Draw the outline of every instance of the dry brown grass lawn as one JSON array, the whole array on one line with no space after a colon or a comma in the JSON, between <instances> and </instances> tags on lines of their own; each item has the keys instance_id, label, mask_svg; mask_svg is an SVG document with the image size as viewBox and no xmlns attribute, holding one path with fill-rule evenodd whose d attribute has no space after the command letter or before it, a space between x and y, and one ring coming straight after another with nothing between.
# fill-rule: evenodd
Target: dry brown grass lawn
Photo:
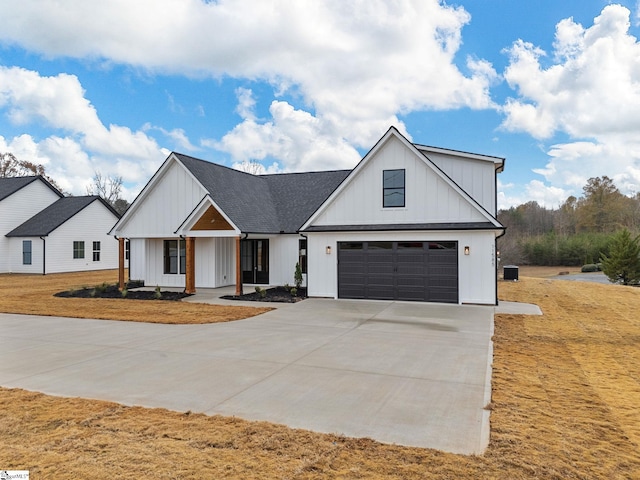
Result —
<instances>
[{"instance_id":1,"label":"dry brown grass lawn","mask_svg":"<svg viewBox=\"0 0 640 480\"><path fill-rule=\"evenodd\" d=\"M519 283L500 283L500 298L539 304L544 316L496 315L491 442L484 456L464 456L423 449L386 445L366 439L354 439L290 429L283 426L215 416L126 407L107 402L59 398L18 390L0 389L0 468L29 469L35 479L187 478L200 479L305 478L485 479L632 479L640 477L640 289L522 277Z\"/></svg>"},{"instance_id":2,"label":"dry brown grass lawn","mask_svg":"<svg viewBox=\"0 0 640 480\"><path fill-rule=\"evenodd\" d=\"M57 316L165 323L195 324L223 322L251 317L270 310L272 308L211 305L159 300L101 299L61 298L52 296L57 292L109 283L117 283L118 275L116 270L43 275L0 274L0 312Z\"/></svg>"}]
</instances>

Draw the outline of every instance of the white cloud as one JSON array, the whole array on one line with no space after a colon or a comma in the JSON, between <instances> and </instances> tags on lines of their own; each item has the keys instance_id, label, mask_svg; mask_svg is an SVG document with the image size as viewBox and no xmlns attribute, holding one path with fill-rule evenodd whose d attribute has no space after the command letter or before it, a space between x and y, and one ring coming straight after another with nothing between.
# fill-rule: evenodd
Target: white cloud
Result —
<instances>
[{"instance_id":1,"label":"white cloud","mask_svg":"<svg viewBox=\"0 0 640 480\"><path fill-rule=\"evenodd\" d=\"M31 135L22 135L9 140L1 137L0 148L13 153L19 158L43 164L48 174L58 182L64 190L77 195L84 194L96 170L105 175L121 176L132 196L146 182L168 153L142 131L133 132L127 127L112 125L106 126L102 124L93 105L84 96L84 92L76 76L63 74L49 77L41 76L36 72L14 67L10 68L0 67L0 108L6 110L9 120L15 124L37 123L49 130L61 133L37 140Z\"/></svg>"},{"instance_id":2,"label":"white cloud","mask_svg":"<svg viewBox=\"0 0 640 480\"><path fill-rule=\"evenodd\" d=\"M384 129L393 124L402 128L396 116L418 110L469 107L479 109L493 107L488 88L499 78L489 62L476 59L467 60L468 74L462 74L453 61L460 46L462 27L471 20L463 7L453 7L437 0L357 0L352 2L301 0L222 0L215 2L192 0L114 0L103 2L68 0L52 3L33 0L8 0L0 3L0 17L4 19L0 40L49 56L68 56L128 64L154 72L199 76L246 78L271 83L276 95L289 93L301 100L295 111L313 116L322 124L321 133L341 151L343 139L356 147L370 147ZM251 107L240 102L240 112L245 120L228 135L237 136L252 125L244 110ZM269 123L278 124L281 131L290 124L274 118L258 122L266 128ZM298 127L283 133L286 138L300 138ZM302 142L293 140L290 155L298 153ZM327 145L319 144L320 151L308 154L324 157Z\"/></svg>"},{"instance_id":3,"label":"white cloud","mask_svg":"<svg viewBox=\"0 0 640 480\"><path fill-rule=\"evenodd\" d=\"M533 170L544 177L545 184L528 184L527 191L531 199L543 198L550 202L556 193L548 188L560 188L563 192L578 195L589 178L606 175L612 178L624 193L633 194L640 191L638 172L640 168L640 44L629 32L631 11L619 5L607 5L594 20L593 26L586 28L570 19L563 20L557 24L552 60L539 48L522 40L517 40L509 50L510 62L503 76L518 94L517 98L508 99L503 108L505 119L502 125L505 130L525 132L539 139L552 139L558 133L568 135L570 140L552 145L548 150L549 160L545 168Z\"/></svg>"},{"instance_id":4,"label":"white cloud","mask_svg":"<svg viewBox=\"0 0 640 480\"><path fill-rule=\"evenodd\" d=\"M540 205L547 208L556 208L564 202L568 196L572 194L570 190L566 190L562 188L546 184L538 180L532 180L523 187L515 184L503 184L498 180L498 209L507 209L511 207L520 205L531 201L535 201Z\"/></svg>"}]
</instances>

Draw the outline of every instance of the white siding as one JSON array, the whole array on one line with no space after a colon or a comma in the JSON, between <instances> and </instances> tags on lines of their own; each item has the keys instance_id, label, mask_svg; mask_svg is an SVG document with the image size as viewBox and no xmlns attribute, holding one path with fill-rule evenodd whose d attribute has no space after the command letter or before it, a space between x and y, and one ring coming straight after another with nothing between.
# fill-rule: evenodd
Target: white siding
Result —
<instances>
[{"instance_id":1,"label":"white siding","mask_svg":"<svg viewBox=\"0 0 640 480\"><path fill-rule=\"evenodd\" d=\"M8 239L9 248L8 250L12 265L11 271L13 273L43 274L43 240L38 237L23 238L21 237L13 237ZM23 259L23 241L31 241L32 251L32 260L30 265L25 265L22 263Z\"/></svg>"},{"instance_id":2,"label":"white siding","mask_svg":"<svg viewBox=\"0 0 640 480\"><path fill-rule=\"evenodd\" d=\"M496 292L496 274L494 244L495 235L493 231L456 232L435 231L433 232L377 232L355 233L309 233L308 238L308 288L309 296L337 298L337 260L338 256L337 243L343 241L458 241L459 277L459 303L495 304ZM470 246L470 255L464 255L464 246ZM326 254L326 246L331 246L331 254Z\"/></svg>"},{"instance_id":3,"label":"white siding","mask_svg":"<svg viewBox=\"0 0 640 480\"><path fill-rule=\"evenodd\" d=\"M494 216L496 215L496 190L495 163L439 153L428 152L427 156L431 160L463 189L468 194L490 213Z\"/></svg>"},{"instance_id":4,"label":"white siding","mask_svg":"<svg viewBox=\"0 0 640 480\"><path fill-rule=\"evenodd\" d=\"M217 238L214 240L215 250L215 287L230 285L234 285L236 281L236 240L233 238ZM196 289L199 285L196 282ZM195 241L198 242L199 238Z\"/></svg>"},{"instance_id":5,"label":"white siding","mask_svg":"<svg viewBox=\"0 0 640 480\"><path fill-rule=\"evenodd\" d=\"M147 239L129 239L129 246L130 253L129 260L129 278L132 280L144 280L146 272L145 267L146 249Z\"/></svg>"},{"instance_id":6,"label":"white siding","mask_svg":"<svg viewBox=\"0 0 640 480\"><path fill-rule=\"evenodd\" d=\"M298 261L298 241L304 237L296 235L283 235L269 239L270 271L270 284L275 285L286 285L284 284L294 285L294 280L295 266Z\"/></svg>"},{"instance_id":7,"label":"white siding","mask_svg":"<svg viewBox=\"0 0 640 480\"><path fill-rule=\"evenodd\" d=\"M487 221L476 208L435 173L430 167L425 164L425 160L405 146L401 141L391 136L387 143L368 161L321 215L314 221L312 225L343 225L464 222ZM405 169L405 208L383 208L383 170Z\"/></svg>"},{"instance_id":8,"label":"white siding","mask_svg":"<svg viewBox=\"0 0 640 480\"><path fill-rule=\"evenodd\" d=\"M112 236L107 234L118 218L100 202L96 200L51 233L46 238L46 273L115 269L118 268L118 241ZM84 241L84 259L73 259L73 245L73 241ZM100 241L100 261L93 261L93 241Z\"/></svg>"},{"instance_id":9,"label":"white siding","mask_svg":"<svg viewBox=\"0 0 640 480\"><path fill-rule=\"evenodd\" d=\"M35 180L13 194L0 201L0 272L12 272L14 268L22 269L22 243L20 242L19 256L15 257L15 246L10 254L14 241L4 236L9 232L29 219L39 212L61 198L40 180Z\"/></svg>"},{"instance_id":10,"label":"white siding","mask_svg":"<svg viewBox=\"0 0 640 480\"><path fill-rule=\"evenodd\" d=\"M204 196L206 192L181 164L174 161L157 181L153 187L135 208L134 215L119 228L117 235L128 238L163 237L168 238L172 236L185 219L189 215Z\"/></svg>"}]
</instances>

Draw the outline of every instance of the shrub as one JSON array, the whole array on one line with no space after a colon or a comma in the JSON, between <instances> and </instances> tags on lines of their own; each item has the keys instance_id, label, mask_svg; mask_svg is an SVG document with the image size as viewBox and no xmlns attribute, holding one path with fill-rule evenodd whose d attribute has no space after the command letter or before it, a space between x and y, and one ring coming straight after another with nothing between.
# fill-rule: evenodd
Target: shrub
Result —
<instances>
[{"instance_id":1,"label":"shrub","mask_svg":"<svg viewBox=\"0 0 640 480\"><path fill-rule=\"evenodd\" d=\"M121 294L122 298L126 298L128 294L128 290L126 287L122 289Z\"/></svg>"},{"instance_id":2,"label":"shrub","mask_svg":"<svg viewBox=\"0 0 640 480\"><path fill-rule=\"evenodd\" d=\"M303 276L300 264L297 262L295 266L294 277L294 282L297 289L299 289L302 284L303 280Z\"/></svg>"},{"instance_id":3,"label":"shrub","mask_svg":"<svg viewBox=\"0 0 640 480\"><path fill-rule=\"evenodd\" d=\"M290 289L290 294L295 297L297 294L297 290L298 292L297 287L296 289L295 287Z\"/></svg>"},{"instance_id":4,"label":"shrub","mask_svg":"<svg viewBox=\"0 0 640 480\"><path fill-rule=\"evenodd\" d=\"M616 234L611 243L608 256L604 253L601 258L602 264L602 269L611 282L626 285L635 285L640 283L640 236L633 238L628 229L623 229Z\"/></svg>"},{"instance_id":5,"label":"shrub","mask_svg":"<svg viewBox=\"0 0 640 480\"><path fill-rule=\"evenodd\" d=\"M581 272L586 273L597 272L598 270L598 268L596 264L585 264L587 265L583 265L581 269Z\"/></svg>"},{"instance_id":6,"label":"shrub","mask_svg":"<svg viewBox=\"0 0 640 480\"><path fill-rule=\"evenodd\" d=\"M256 286L255 289L255 291L259 294L260 298L265 298L266 296L266 289L262 288L258 286Z\"/></svg>"},{"instance_id":7,"label":"shrub","mask_svg":"<svg viewBox=\"0 0 640 480\"><path fill-rule=\"evenodd\" d=\"M154 298L157 299L161 299L162 297L162 293L160 287L157 285L155 289Z\"/></svg>"}]
</instances>

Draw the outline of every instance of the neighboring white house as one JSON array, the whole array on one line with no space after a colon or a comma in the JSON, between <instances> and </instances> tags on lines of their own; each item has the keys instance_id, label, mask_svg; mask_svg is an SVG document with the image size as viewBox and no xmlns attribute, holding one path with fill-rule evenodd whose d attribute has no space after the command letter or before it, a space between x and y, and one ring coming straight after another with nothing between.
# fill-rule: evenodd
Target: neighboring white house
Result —
<instances>
[{"instance_id":1,"label":"neighboring white house","mask_svg":"<svg viewBox=\"0 0 640 480\"><path fill-rule=\"evenodd\" d=\"M0 272L41 274L91 270L118 268L118 242L107 233L119 217L110 205L98 196L65 197L41 176L28 177L0 178Z\"/></svg>"},{"instance_id":2,"label":"neighboring white house","mask_svg":"<svg viewBox=\"0 0 640 480\"><path fill-rule=\"evenodd\" d=\"M496 175L504 169L504 159L413 144L392 127L353 170L266 175L253 175L173 152L109 233L130 241L130 278L165 287L183 287L190 293L198 287L212 288L235 284L237 294L244 284L293 285L295 264L301 263L309 296L409 300L436 302L485 304L497 304L497 267L496 240L505 230L497 220Z\"/></svg>"}]
</instances>

